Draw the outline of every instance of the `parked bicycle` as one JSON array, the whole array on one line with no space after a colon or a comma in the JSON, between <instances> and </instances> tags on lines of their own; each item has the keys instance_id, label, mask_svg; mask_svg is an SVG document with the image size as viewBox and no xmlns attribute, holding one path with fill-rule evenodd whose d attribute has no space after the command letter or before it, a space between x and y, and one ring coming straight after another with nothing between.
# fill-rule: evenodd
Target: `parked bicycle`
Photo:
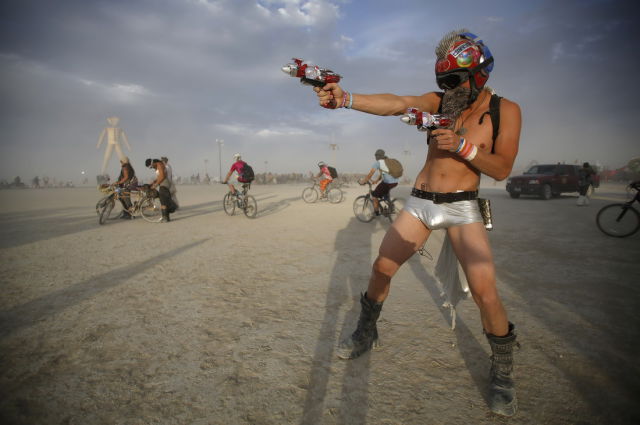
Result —
<instances>
[{"instance_id":1,"label":"parked bicycle","mask_svg":"<svg viewBox=\"0 0 640 425\"><path fill-rule=\"evenodd\" d=\"M252 218L256 216L258 208L257 207L257 203L254 197L248 194L248 190L250 189L250 183L243 183L241 191L236 190L235 194L230 191L223 197L223 206L225 213L231 216L235 214L236 207L237 208L241 209L247 217Z\"/></svg>"},{"instance_id":2,"label":"parked bicycle","mask_svg":"<svg viewBox=\"0 0 640 425\"><path fill-rule=\"evenodd\" d=\"M635 195L628 201L624 203L616 203L604 206L598 213L596 219L596 224L601 231L609 236L621 238L630 236L637 232L640 228L640 213L632 205L636 202L640 202L640 179L628 185L627 190L630 192L635 189Z\"/></svg>"},{"instance_id":3,"label":"parked bicycle","mask_svg":"<svg viewBox=\"0 0 640 425\"><path fill-rule=\"evenodd\" d=\"M325 194L321 197L319 185L318 181L314 181L313 185L304 189L302 193L302 199L307 203L314 203L320 200L327 200L331 203L339 203L343 200L344 194L342 190L338 187L333 184L333 182L328 184L325 190Z\"/></svg>"},{"instance_id":4,"label":"parked bicycle","mask_svg":"<svg viewBox=\"0 0 640 425\"><path fill-rule=\"evenodd\" d=\"M129 210L131 216L141 215L146 221L155 223L160 222L162 218L160 201L156 191L150 189L149 185L141 186L129 192L125 192L123 188L111 185L101 185L98 189L106 195L96 203L96 212L99 218L99 224L103 225L110 217L117 201L126 194L129 195L132 201L132 206Z\"/></svg>"},{"instance_id":5,"label":"parked bicycle","mask_svg":"<svg viewBox=\"0 0 640 425\"><path fill-rule=\"evenodd\" d=\"M372 184L371 182L367 182L369 189L369 194L359 196L354 200L353 207L354 213L357 219L363 222L371 222L376 215L374 209ZM404 200L400 198L394 198L392 199L387 195L379 199L379 215L388 218L391 222L396 218L402 207Z\"/></svg>"}]
</instances>

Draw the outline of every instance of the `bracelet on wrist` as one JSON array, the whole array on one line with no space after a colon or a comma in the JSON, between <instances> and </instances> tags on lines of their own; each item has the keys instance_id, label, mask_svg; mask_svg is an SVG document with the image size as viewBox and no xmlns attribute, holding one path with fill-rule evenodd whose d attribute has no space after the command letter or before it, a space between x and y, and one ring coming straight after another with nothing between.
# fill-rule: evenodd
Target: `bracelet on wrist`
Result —
<instances>
[{"instance_id":1,"label":"bracelet on wrist","mask_svg":"<svg viewBox=\"0 0 640 425\"><path fill-rule=\"evenodd\" d=\"M344 108L346 103L347 95L348 92L344 90L341 104L335 109L340 108Z\"/></svg>"},{"instance_id":2,"label":"bracelet on wrist","mask_svg":"<svg viewBox=\"0 0 640 425\"><path fill-rule=\"evenodd\" d=\"M353 101L353 94L352 94L349 92L347 92L349 96L349 101L345 108L350 109L352 109Z\"/></svg>"},{"instance_id":3,"label":"bracelet on wrist","mask_svg":"<svg viewBox=\"0 0 640 425\"><path fill-rule=\"evenodd\" d=\"M468 142L463 138L461 138L458 148L455 152L465 160L470 161L474 159L477 154L478 150L476 146L472 143Z\"/></svg>"}]
</instances>

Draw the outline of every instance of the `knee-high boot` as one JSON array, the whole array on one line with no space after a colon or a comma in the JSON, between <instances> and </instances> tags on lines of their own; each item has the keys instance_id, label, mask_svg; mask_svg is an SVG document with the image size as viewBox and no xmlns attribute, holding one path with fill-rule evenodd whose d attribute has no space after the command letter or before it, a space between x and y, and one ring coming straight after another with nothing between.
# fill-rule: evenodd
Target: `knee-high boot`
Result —
<instances>
[{"instance_id":1,"label":"knee-high boot","mask_svg":"<svg viewBox=\"0 0 640 425\"><path fill-rule=\"evenodd\" d=\"M490 408L494 413L506 416L511 416L515 415L517 408L517 400L513 377L513 350L516 343L515 326L509 322L509 331L506 336L500 337L490 334L486 335L492 350L490 376L490 386L489 390Z\"/></svg>"},{"instance_id":2,"label":"knee-high boot","mask_svg":"<svg viewBox=\"0 0 640 425\"><path fill-rule=\"evenodd\" d=\"M337 350L338 357L345 359L355 359L378 345L378 335L376 323L379 317L382 308L383 302L375 302L368 299L366 293L361 295L360 301L361 307L361 311L356 330L352 334L352 335L340 343Z\"/></svg>"}]
</instances>

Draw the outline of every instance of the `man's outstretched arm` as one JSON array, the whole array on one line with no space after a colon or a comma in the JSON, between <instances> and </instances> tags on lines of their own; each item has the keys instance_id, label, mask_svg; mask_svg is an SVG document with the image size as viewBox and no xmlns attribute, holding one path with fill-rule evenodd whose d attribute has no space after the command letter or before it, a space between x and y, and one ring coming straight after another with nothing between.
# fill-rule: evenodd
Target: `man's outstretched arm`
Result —
<instances>
[{"instance_id":1,"label":"man's outstretched arm","mask_svg":"<svg viewBox=\"0 0 640 425\"><path fill-rule=\"evenodd\" d=\"M317 87L313 89L317 94L321 106L327 106L334 98L338 106L342 105L344 99L344 106L350 106L352 109L376 115L385 116L391 116L404 114L409 107L414 107L424 111L435 112L440 101L438 96L434 93L428 93L418 96L401 96L393 94L356 94L347 92L341 88L339 84L335 83L330 83L321 88Z\"/></svg>"}]
</instances>

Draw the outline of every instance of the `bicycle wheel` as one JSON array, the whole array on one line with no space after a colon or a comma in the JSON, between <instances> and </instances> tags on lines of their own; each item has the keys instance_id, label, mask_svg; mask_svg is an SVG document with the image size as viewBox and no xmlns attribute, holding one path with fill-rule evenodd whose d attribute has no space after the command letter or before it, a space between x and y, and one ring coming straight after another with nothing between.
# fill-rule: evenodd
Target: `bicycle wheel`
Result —
<instances>
[{"instance_id":1,"label":"bicycle wheel","mask_svg":"<svg viewBox=\"0 0 640 425\"><path fill-rule=\"evenodd\" d=\"M140 212L142 216L146 221L156 223L160 222L162 219L162 213L161 204L159 198L145 198L141 203L140 208Z\"/></svg>"},{"instance_id":2,"label":"bicycle wheel","mask_svg":"<svg viewBox=\"0 0 640 425\"><path fill-rule=\"evenodd\" d=\"M250 195L246 195L243 209L246 216L250 218L254 218L256 216L258 208L257 207L257 203L254 197Z\"/></svg>"},{"instance_id":3,"label":"bicycle wheel","mask_svg":"<svg viewBox=\"0 0 640 425\"><path fill-rule=\"evenodd\" d=\"M361 195L354 200L353 207L354 213L356 217L359 221L366 222L370 222L374 217L374 209L372 201L369 196L365 195Z\"/></svg>"},{"instance_id":4,"label":"bicycle wheel","mask_svg":"<svg viewBox=\"0 0 640 425\"><path fill-rule=\"evenodd\" d=\"M405 201L401 198L396 198L390 200L387 205L388 205L388 214L387 216L390 222L393 222L397 217L402 209L403 209Z\"/></svg>"},{"instance_id":5,"label":"bicycle wheel","mask_svg":"<svg viewBox=\"0 0 640 425\"><path fill-rule=\"evenodd\" d=\"M596 219L597 226L601 231L609 236L623 238L631 235L637 232L640 228L640 213L632 207L625 204L619 203L617 204L611 204L604 207L598 212Z\"/></svg>"},{"instance_id":6,"label":"bicycle wheel","mask_svg":"<svg viewBox=\"0 0 640 425\"><path fill-rule=\"evenodd\" d=\"M99 225L103 225L109 217L115 205L115 201L112 199L108 199L103 203L99 217Z\"/></svg>"},{"instance_id":7,"label":"bicycle wheel","mask_svg":"<svg viewBox=\"0 0 640 425\"><path fill-rule=\"evenodd\" d=\"M236 206L236 197L229 192L224 196L223 201L223 208L226 214L232 216L230 215L234 215Z\"/></svg>"},{"instance_id":8,"label":"bicycle wheel","mask_svg":"<svg viewBox=\"0 0 640 425\"><path fill-rule=\"evenodd\" d=\"M96 203L96 212L99 217L102 211L102 208L104 204L110 197L111 196L106 196L102 198Z\"/></svg>"},{"instance_id":9,"label":"bicycle wheel","mask_svg":"<svg viewBox=\"0 0 640 425\"><path fill-rule=\"evenodd\" d=\"M327 192L328 199L330 203L339 203L341 202L343 198L343 194L341 190L337 188L332 188Z\"/></svg>"},{"instance_id":10,"label":"bicycle wheel","mask_svg":"<svg viewBox=\"0 0 640 425\"><path fill-rule=\"evenodd\" d=\"M318 194L317 189L316 191L314 187L308 187L303 190L302 195L302 199L307 203L315 203L317 200L319 195Z\"/></svg>"}]
</instances>

